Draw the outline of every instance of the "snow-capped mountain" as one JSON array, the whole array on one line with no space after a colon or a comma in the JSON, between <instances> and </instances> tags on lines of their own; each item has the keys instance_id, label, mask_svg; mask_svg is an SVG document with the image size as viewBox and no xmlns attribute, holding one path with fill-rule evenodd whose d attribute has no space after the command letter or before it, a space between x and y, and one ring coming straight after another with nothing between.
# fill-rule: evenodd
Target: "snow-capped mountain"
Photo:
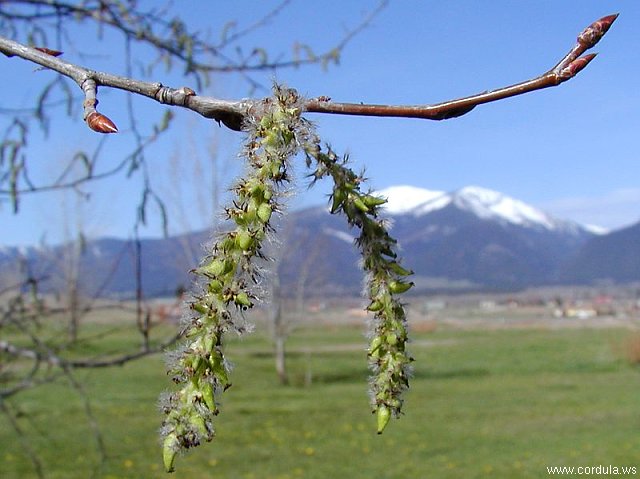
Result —
<instances>
[{"instance_id":1,"label":"snow-capped mountain","mask_svg":"<svg viewBox=\"0 0 640 479\"><path fill-rule=\"evenodd\" d=\"M378 195L387 198L386 212L391 215L409 214L415 217L423 216L451 205L474 214L479 218L510 223L516 225L553 230L561 230L589 229L574 223L557 219L530 205L496 191L476 186L468 186L450 193L429 190L410 186L395 186L375 192Z\"/></svg>"},{"instance_id":2,"label":"snow-capped mountain","mask_svg":"<svg viewBox=\"0 0 640 479\"><path fill-rule=\"evenodd\" d=\"M441 290L516 289L533 285L554 284L564 281L586 282L595 279L583 271L596 271L596 268L579 269L585 261L579 252L601 238L618 238L613 233L599 237L589 228L553 217L523 202L498 192L472 186L449 193L406 186L395 186L375 193L388 198L385 214L391 218L391 233L398 241L400 256L415 273L411 278L416 284L415 292ZM283 249L273 256L283 258L278 267L282 292L293 295L360 294L362 282L358 253L353 243L359 232L348 227L343 216L330 214L326 205L292 212L281 226ZM187 285L190 280L187 272L197 265L201 245L211 235L207 232L196 232L178 237L142 241L143 287L146 295L171 294L178 285ZM135 291L133 256L133 243L104 237L103 239L88 241L80 263L81 284L88 294L98 290L105 295L131 296ZM0 251L0 272L14 279L27 262L32 275L51 278L47 284L51 290L55 290L55 278L63 278L65 246L39 251L34 248L23 251L10 248ZM615 254L623 258L634 258L633 240L616 241ZM623 281L640 280L640 270L632 268ZM614 271L606 273L615 281ZM595 256L604 256L600 248Z\"/></svg>"},{"instance_id":3,"label":"snow-capped mountain","mask_svg":"<svg viewBox=\"0 0 640 479\"><path fill-rule=\"evenodd\" d=\"M386 213L393 215L412 213L418 208L435 200L446 194L442 191L434 191L412 186L402 185L404 186L394 186L375 192L375 196L381 196L387 199L385 206Z\"/></svg>"},{"instance_id":4,"label":"snow-capped mountain","mask_svg":"<svg viewBox=\"0 0 640 479\"><path fill-rule=\"evenodd\" d=\"M388 199L384 213L392 219L392 235L398 239L401 255L416 273L414 279L419 289L460 287L471 288L517 288L531 285L557 282L563 262L575 254L586 241L594 236L593 231L576 223L555 218L526 203L498 192L475 186L466 187L450 193L423 189L410 186L394 186L373 193ZM357 292L358 287L353 288L353 281L358 275L355 265L358 259L352 240L359 232L349 230L342 218L330 215L325 208L295 212L292 232L295 242L305 245L300 253L291 253L282 266L282 270L292 281L301 262L308 261L310 249L317 253L319 259L312 269L318 274L342 283L341 291Z\"/></svg>"}]
</instances>

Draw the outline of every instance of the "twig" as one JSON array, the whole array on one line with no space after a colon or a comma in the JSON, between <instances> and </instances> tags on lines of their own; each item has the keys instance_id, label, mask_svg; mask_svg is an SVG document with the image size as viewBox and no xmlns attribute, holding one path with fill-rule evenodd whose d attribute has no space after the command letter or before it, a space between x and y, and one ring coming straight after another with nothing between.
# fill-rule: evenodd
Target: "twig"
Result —
<instances>
[{"instance_id":1,"label":"twig","mask_svg":"<svg viewBox=\"0 0 640 479\"><path fill-rule=\"evenodd\" d=\"M619 14L615 14L601 18L589 26L578 36L577 43L563 59L549 71L536 78L513 85L474 95L433 105L413 105L401 106L345 103L335 103L322 98L310 100L306 103L306 111L320 113L328 113L350 115L420 118L434 120L440 120L457 117L466 114L478 105L558 85L572 78L588 64L596 55L592 54L579 57L586 51L595 46L608 30Z\"/></svg>"},{"instance_id":2,"label":"twig","mask_svg":"<svg viewBox=\"0 0 640 479\"><path fill-rule=\"evenodd\" d=\"M284 0L260 19L252 24L230 35L224 37L221 43L215 46L219 50L241 38L268 24L271 20L281 13L291 2L291 0Z\"/></svg>"},{"instance_id":3,"label":"twig","mask_svg":"<svg viewBox=\"0 0 640 479\"><path fill-rule=\"evenodd\" d=\"M82 384L76 380L72 373L72 368L68 366L63 367L64 373L73 387L81 398L89 425L93 432L96 445L100 458L100 465L104 464L107 456L106 449L102 433L94 414L91 402Z\"/></svg>"},{"instance_id":4,"label":"twig","mask_svg":"<svg viewBox=\"0 0 640 479\"><path fill-rule=\"evenodd\" d=\"M28 456L32 463L38 478L44 479L45 476L41 462L32 446L31 441L27 438L17 422L16 418L8 408L4 401L0 397L0 409L4 414L6 416L14 431L20 440L21 446Z\"/></svg>"},{"instance_id":5,"label":"twig","mask_svg":"<svg viewBox=\"0 0 640 479\"><path fill-rule=\"evenodd\" d=\"M578 36L578 42L570 51L555 67L538 77L513 85L459 99L432 105L384 105L343 103L333 102L325 97L308 100L302 104L306 112L354 115L417 118L440 120L460 116L472 110L475 106L558 85L572 78L588 64L596 55L592 54L579 57L587 50L595 46L608 30L618 15L605 16L588 27ZM258 102L257 100L246 100L232 101L197 95L192 89L185 87L177 89L164 86L160 83L152 83L102 72L97 72L50 55L8 39L0 37L0 51L8 56L17 56L53 70L74 80L86 92L94 93L93 85L115 88L148 97L164 104L183 107L223 123L231 129L239 131L242 127L244 119Z\"/></svg>"},{"instance_id":6,"label":"twig","mask_svg":"<svg viewBox=\"0 0 640 479\"><path fill-rule=\"evenodd\" d=\"M34 360L38 360L54 366L78 368L99 368L113 366L121 366L128 362L161 352L175 343L180 337L182 333L178 333L157 346L141 351L134 352L103 360L89 359L84 359L68 360L63 358L49 350L44 353L38 350L20 347L14 345L4 340L0 340L0 352L8 354L15 357L20 357Z\"/></svg>"},{"instance_id":7,"label":"twig","mask_svg":"<svg viewBox=\"0 0 640 479\"><path fill-rule=\"evenodd\" d=\"M344 37L338 43L319 54L304 59L290 58L278 59L271 61L252 55L239 61L233 59L225 53L225 49L229 48L245 35L262 27L271 19L280 13L290 2L285 0L262 18L253 24L237 33L222 39L221 43L215 44L202 40L197 32L189 31L182 22L167 19L169 12L165 9L158 11L152 9L146 12L139 12L134 9L123 9L120 1L102 0L95 6L88 5L84 2L66 2L59 0L13 0L12 3L34 11L21 12L17 10L9 12L0 10L0 19L4 18L9 22L19 20L28 25L38 20L55 19L59 22L70 17L80 21L86 19L95 21L100 27L104 25L112 28L137 42L151 46L160 53L179 60L185 64L187 73L194 74L197 82L202 82L200 74L217 73L240 73L254 87L258 85L248 74L252 72L273 70L327 62L335 58L353 37L370 23L374 15L368 15L355 27L345 32ZM389 0L381 0L381 6L375 9L374 14L379 13ZM210 57L216 58L219 62L211 62ZM163 34L156 33L158 29L165 30ZM207 58L200 59L203 54L207 54Z\"/></svg>"},{"instance_id":8,"label":"twig","mask_svg":"<svg viewBox=\"0 0 640 479\"><path fill-rule=\"evenodd\" d=\"M118 130L114 123L107 117L97 111L96 107L98 103L97 96L97 86L95 81L91 78L88 78L80 85L85 95L85 99L83 103L83 107L84 113L83 118L91 129L100 133L117 133Z\"/></svg>"}]
</instances>

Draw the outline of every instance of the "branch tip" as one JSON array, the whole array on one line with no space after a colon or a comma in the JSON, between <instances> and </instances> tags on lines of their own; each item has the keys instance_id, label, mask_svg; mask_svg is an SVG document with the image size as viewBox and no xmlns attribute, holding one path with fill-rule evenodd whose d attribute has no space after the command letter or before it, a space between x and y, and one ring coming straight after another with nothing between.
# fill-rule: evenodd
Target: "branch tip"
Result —
<instances>
[{"instance_id":1,"label":"branch tip","mask_svg":"<svg viewBox=\"0 0 640 479\"><path fill-rule=\"evenodd\" d=\"M599 41L606 33L619 15L618 13L603 17L589 25L583 32L581 32L577 39L578 43L586 50L591 48L596 45Z\"/></svg>"}]
</instances>

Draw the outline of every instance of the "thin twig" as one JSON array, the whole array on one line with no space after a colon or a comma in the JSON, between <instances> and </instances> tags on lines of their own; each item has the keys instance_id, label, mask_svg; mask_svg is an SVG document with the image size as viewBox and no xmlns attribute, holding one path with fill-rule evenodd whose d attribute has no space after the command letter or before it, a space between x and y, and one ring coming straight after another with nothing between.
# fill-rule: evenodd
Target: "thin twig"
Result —
<instances>
[{"instance_id":1,"label":"thin twig","mask_svg":"<svg viewBox=\"0 0 640 479\"><path fill-rule=\"evenodd\" d=\"M245 36L266 25L274 18L282 12L291 2L291 0L284 0L260 19L248 26L230 35L224 37L223 40L215 47L219 50Z\"/></svg>"},{"instance_id":2,"label":"thin twig","mask_svg":"<svg viewBox=\"0 0 640 479\"><path fill-rule=\"evenodd\" d=\"M106 449L102 433L94 414L89 397L82 384L78 381L77 381L73 375L73 369L67 365L68 366L63 367L64 373L72 386L77 392L83 403L86 417L93 432L100 458L100 465L104 464L107 458Z\"/></svg>"},{"instance_id":3,"label":"thin twig","mask_svg":"<svg viewBox=\"0 0 640 479\"><path fill-rule=\"evenodd\" d=\"M17 436L18 436L21 446L28 456L36 472L38 478L43 479L45 478L42 464L31 444L31 441L25 436L16 419L3 400L0 397L0 409L7 418Z\"/></svg>"},{"instance_id":4,"label":"thin twig","mask_svg":"<svg viewBox=\"0 0 640 479\"><path fill-rule=\"evenodd\" d=\"M254 89L262 86L249 74L256 72L318 64L325 65L338 57L342 50L356 33L362 30L371 20L370 14L353 28L345 32L343 37L338 42L321 53L311 55L305 58L287 57L271 60L259 55L252 54L235 59L226 53L235 43L237 52L240 52L238 41L245 35L263 26L286 7L290 0L284 1L260 20L238 33L222 39L221 43L214 44L200 38L199 32L189 30L185 24L169 15L166 9L139 12L128 8L123 10L120 2L112 0L102 0L96 5L87 5L82 2L66 2L59 0L13 0L11 4L25 9L25 13L18 10L4 11L0 8L0 20L4 18L15 36L15 27L13 23L20 22L29 25L51 18L56 19L56 33L60 44L63 20L70 18L79 21L87 19L96 22L101 33L104 26L112 28L138 43L149 45L160 55L159 60L166 57L180 61L184 64L187 75L191 75L200 86L210 73L238 73ZM388 0L382 0L381 4L386 4ZM376 14L382 9L377 7ZM31 14L27 9L32 9Z\"/></svg>"},{"instance_id":5,"label":"thin twig","mask_svg":"<svg viewBox=\"0 0 640 479\"><path fill-rule=\"evenodd\" d=\"M504 99L510 97L558 85L572 78L588 64L594 58L595 54L587 55L580 57L584 52L596 45L608 30L619 14L615 14L601 18L589 26L578 36L577 43L552 69L536 78L513 85L459 99L444 102L432 105L409 105L403 106L344 103L335 103L323 98L309 100L306 104L306 111L310 112L352 115L416 118L435 120L441 120L460 116L466 114L478 105Z\"/></svg>"},{"instance_id":6,"label":"thin twig","mask_svg":"<svg viewBox=\"0 0 640 479\"><path fill-rule=\"evenodd\" d=\"M0 340L0 352L8 354L15 357L21 357L45 362L50 365L63 367L84 368L100 368L114 366L120 366L137 359L154 354L162 352L166 349L171 346L181 337L181 333L177 333L160 344L145 350L131 353L123 354L119 356L103 360L91 359L81 359L71 360L65 359L55 354L50 350L46 350L46 353L34 349L19 347L12 344L5 340Z\"/></svg>"}]
</instances>

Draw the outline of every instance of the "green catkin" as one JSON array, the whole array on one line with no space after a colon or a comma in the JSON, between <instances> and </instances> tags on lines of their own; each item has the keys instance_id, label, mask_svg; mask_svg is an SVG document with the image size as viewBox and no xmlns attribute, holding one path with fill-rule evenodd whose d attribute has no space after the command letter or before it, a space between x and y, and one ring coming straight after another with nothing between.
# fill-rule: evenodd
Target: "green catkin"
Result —
<instances>
[{"instance_id":1,"label":"green catkin","mask_svg":"<svg viewBox=\"0 0 640 479\"><path fill-rule=\"evenodd\" d=\"M413 272L400 266L395 252L396 242L388 233L384 221L378 217L378 209L385 204L386 200L361 191L360 186L363 180L346 166L346 159L342 162L330 148L325 152L317 144L306 146L307 164L316 163L316 170L312 175L315 181L327 176L333 179L334 187L331 199L331 213L344 213L349 224L360 229L360 235L356 241L362 255L362 264L367 276L366 293L370 302L366 309L374 314L368 358L373 374L370 380L370 391L372 408L377 418L377 433L382 433L392 416L397 417L401 412L403 402L402 395L408 387L409 365L413 360L405 350L408 339L406 315L403 304L396 297L409 290L414 284L403 279Z\"/></svg>"},{"instance_id":2,"label":"green catkin","mask_svg":"<svg viewBox=\"0 0 640 479\"><path fill-rule=\"evenodd\" d=\"M278 211L278 195L281 185L289 180L288 160L298 152L302 144L308 142L309 124L300 118L299 97L291 90L275 87L273 98L265 100L252 113L245 126L248 136L242 153L248 165L247 172L234 188L235 198L226 213L234 228L217 239L202 264L194 272L200 279L198 290L189 301L189 314L185 317L184 342L181 350L173 355L168 372L180 389L164 396L160 403L165 416L162 426L164 466L167 472L173 472L176 454L214 438L213 418L219 413L219 397L231 384L229 377L229 366L223 351L223 339L228 331L242 332L246 329L241 312L252 307L257 299L254 286L260 279L258 260L263 259L262 243L272 229L271 222L272 214Z\"/></svg>"},{"instance_id":3,"label":"green catkin","mask_svg":"<svg viewBox=\"0 0 640 479\"><path fill-rule=\"evenodd\" d=\"M168 369L179 390L163 394L160 403L165 416L161 430L165 471L173 472L177 454L214 438L213 420L219 412L219 397L230 386L229 367L223 348L224 336L231 331L242 333L247 329L242 312L251 308L259 298L254 290L261 277L258 262L265 259L261 244L273 229L271 222L274 213L279 211L278 201L282 183L289 181L288 160L304 149L309 167L315 163L313 182L329 175L334 181L330 212L345 214L349 225L361 229L356 243L362 253L363 267L367 275L366 291L370 302L367 309L375 315L368 356L373 375L370 381L372 406L377 418L377 432L382 433L391 416L399 416L402 405L402 394L408 387L409 364L412 360L406 353L407 325L404 307L396 297L414 285L403 278L413 273L398 264L394 239L388 234L385 222L378 217L379 208L387 201L360 190L362 179L346 166L346 159L341 162L332 150L323 151L310 123L301 118L301 101L295 91L275 86L273 97L255 105L245 123L247 137L242 154L248 166L246 173L232 190L236 196L226 212L233 229L217 238L200 267L193 271L199 279L196 289L188 303L190 312L184 318L183 343L180 350L171 354Z\"/></svg>"}]
</instances>

